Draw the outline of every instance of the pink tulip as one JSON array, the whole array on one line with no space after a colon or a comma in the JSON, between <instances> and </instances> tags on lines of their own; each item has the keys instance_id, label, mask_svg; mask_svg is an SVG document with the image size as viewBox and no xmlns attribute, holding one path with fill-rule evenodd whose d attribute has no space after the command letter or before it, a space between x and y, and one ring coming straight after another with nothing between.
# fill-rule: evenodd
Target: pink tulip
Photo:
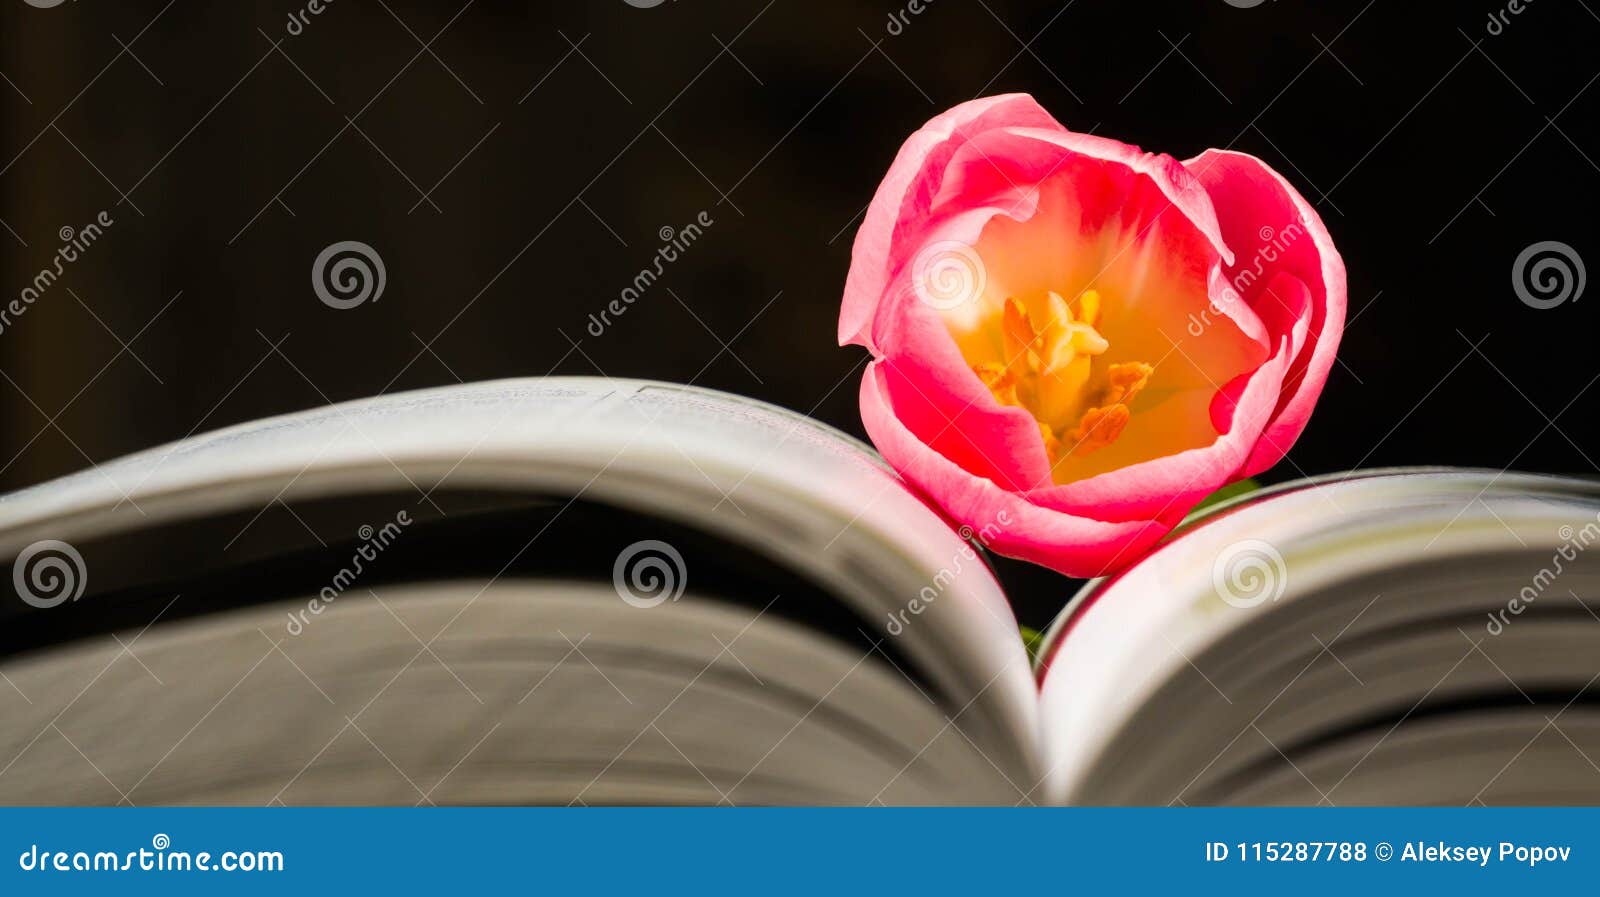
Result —
<instances>
[{"instance_id":1,"label":"pink tulip","mask_svg":"<svg viewBox=\"0 0 1600 897\"><path fill-rule=\"evenodd\" d=\"M1134 562L1207 495L1228 483L1257 474L1280 460L1303 430L1333 362L1346 310L1345 267L1317 213L1280 175L1252 155L1215 149L1183 162L1108 139L1068 131L1025 94L969 101L934 118L905 142L869 207L855 241L841 308L838 339L866 347L873 355L859 390L864 426L887 462L993 550L1076 576L1102 576Z\"/></svg>"}]
</instances>

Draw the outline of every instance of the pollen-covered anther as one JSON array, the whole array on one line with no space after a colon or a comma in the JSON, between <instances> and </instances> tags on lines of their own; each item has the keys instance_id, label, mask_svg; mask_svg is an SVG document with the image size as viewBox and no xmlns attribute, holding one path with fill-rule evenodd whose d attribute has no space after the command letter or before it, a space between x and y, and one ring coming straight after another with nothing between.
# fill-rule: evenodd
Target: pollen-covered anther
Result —
<instances>
[{"instance_id":1,"label":"pollen-covered anther","mask_svg":"<svg viewBox=\"0 0 1600 897\"><path fill-rule=\"evenodd\" d=\"M1041 421L1038 424L1049 461L1053 466L1058 462L1062 446L1054 430L1047 424Z\"/></svg>"},{"instance_id":2,"label":"pollen-covered anther","mask_svg":"<svg viewBox=\"0 0 1600 897\"><path fill-rule=\"evenodd\" d=\"M1108 386L1106 395L1102 401L1106 403L1129 403L1147 385L1154 370L1153 366L1141 362L1113 363L1108 369Z\"/></svg>"},{"instance_id":3,"label":"pollen-covered anther","mask_svg":"<svg viewBox=\"0 0 1600 897\"><path fill-rule=\"evenodd\" d=\"M998 325L998 342L1003 351L1003 360L988 360L972 365L972 370L1000 404L1024 409L1037 420L1041 438L1052 468L1066 455L1084 456L1116 441L1131 418L1130 404L1154 374L1153 366L1140 362L1119 362L1101 368L1096 360L1110 349L1110 343L1097 329L1103 299L1096 290L1085 290L1073 304L1052 290L1031 299L1035 314L1030 314L1029 305L1017 297L1008 297L991 326Z\"/></svg>"},{"instance_id":4,"label":"pollen-covered anther","mask_svg":"<svg viewBox=\"0 0 1600 897\"><path fill-rule=\"evenodd\" d=\"M1153 366L1140 362L1110 364L1107 373L1107 385L1098 405L1087 410L1067 438L1072 444L1071 453L1078 456L1087 455L1116 441L1131 418L1130 402L1147 385L1154 370Z\"/></svg>"},{"instance_id":5,"label":"pollen-covered anther","mask_svg":"<svg viewBox=\"0 0 1600 897\"><path fill-rule=\"evenodd\" d=\"M1079 424L1066 438L1072 443L1071 454L1079 456L1087 455L1116 441L1131 418L1131 413L1127 405L1118 403L1110 406L1092 408L1084 414Z\"/></svg>"},{"instance_id":6,"label":"pollen-covered anther","mask_svg":"<svg viewBox=\"0 0 1600 897\"><path fill-rule=\"evenodd\" d=\"M1016 391L1016 377L1007 366L998 362L985 362L972 366L973 371L1001 404L1010 405L1019 405Z\"/></svg>"}]
</instances>

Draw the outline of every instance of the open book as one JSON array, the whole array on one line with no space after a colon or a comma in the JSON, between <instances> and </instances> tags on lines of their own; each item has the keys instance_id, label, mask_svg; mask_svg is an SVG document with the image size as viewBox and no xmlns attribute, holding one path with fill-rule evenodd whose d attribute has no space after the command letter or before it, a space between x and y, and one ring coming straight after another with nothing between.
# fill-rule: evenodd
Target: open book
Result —
<instances>
[{"instance_id":1,"label":"open book","mask_svg":"<svg viewBox=\"0 0 1600 897\"><path fill-rule=\"evenodd\" d=\"M980 545L994 534L950 526L859 442L796 413L699 388L596 378L550 378L456 386L353 402L226 429L116 461L0 499L0 555L12 560L11 593L0 605L0 803L275 804L404 803L1087 804L1600 802L1600 711L1591 686L1600 672L1600 492L1581 480L1475 471L1398 471L1300 482L1209 509L1121 576L1088 584L1048 632L1035 667Z\"/></svg>"}]
</instances>

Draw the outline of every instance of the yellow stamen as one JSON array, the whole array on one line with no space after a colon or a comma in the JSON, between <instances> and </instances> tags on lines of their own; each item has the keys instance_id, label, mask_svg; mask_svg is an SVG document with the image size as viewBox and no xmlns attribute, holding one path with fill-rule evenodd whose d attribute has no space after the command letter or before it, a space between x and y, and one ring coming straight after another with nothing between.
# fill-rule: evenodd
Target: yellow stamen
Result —
<instances>
[{"instance_id":1,"label":"yellow stamen","mask_svg":"<svg viewBox=\"0 0 1600 897\"><path fill-rule=\"evenodd\" d=\"M973 369L985 386L991 389L1003 388L1013 384L1015 377L1007 367L999 362L989 361L973 366Z\"/></svg>"},{"instance_id":2,"label":"yellow stamen","mask_svg":"<svg viewBox=\"0 0 1600 897\"><path fill-rule=\"evenodd\" d=\"M1084 414L1079 424L1067 437L1074 443L1072 454L1079 456L1084 456L1114 442L1120 435L1132 416L1126 404L1115 404L1110 406L1093 408Z\"/></svg>"},{"instance_id":3,"label":"yellow stamen","mask_svg":"<svg viewBox=\"0 0 1600 897\"><path fill-rule=\"evenodd\" d=\"M1016 378L1011 371L999 362L985 362L973 367L975 373L1001 404L1010 405L1020 405L1016 390Z\"/></svg>"},{"instance_id":4,"label":"yellow stamen","mask_svg":"<svg viewBox=\"0 0 1600 897\"><path fill-rule=\"evenodd\" d=\"M1007 365L1010 371L1019 376L1037 372L1039 361L1036 351L1037 333L1034 329L1025 307L1013 297L1006 300L1002 325Z\"/></svg>"},{"instance_id":5,"label":"yellow stamen","mask_svg":"<svg viewBox=\"0 0 1600 897\"><path fill-rule=\"evenodd\" d=\"M1097 324L1101 305L1101 297L1097 291L1092 289L1084 292L1079 298L1079 312L1078 319L1092 326Z\"/></svg>"},{"instance_id":6,"label":"yellow stamen","mask_svg":"<svg viewBox=\"0 0 1600 897\"><path fill-rule=\"evenodd\" d=\"M1048 291L1034 307L1042 313L1042 325L1032 317L1023 301L1013 296L1006 299L999 317L1000 343L1005 360L987 360L972 366L975 373L1000 404L1024 408L1038 421L1042 441L1053 467L1068 453L1083 457L1116 441L1132 417L1130 404L1149 383L1155 367L1142 362L1119 362L1100 367L1093 360L1107 352L1111 345L1096 328L1102 308L1102 298L1096 290L1086 290L1077 298L1075 310L1061 295Z\"/></svg>"},{"instance_id":7,"label":"yellow stamen","mask_svg":"<svg viewBox=\"0 0 1600 897\"><path fill-rule=\"evenodd\" d=\"M1060 442L1054 431L1041 420L1038 424L1048 457L1053 466L1057 461L1061 450Z\"/></svg>"},{"instance_id":8,"label":"yellow stamen","mask_svg":"<svg viewBox=\"0 0 1600 897\"><path fill-rule=\"evenodd\" d=\"M1106 395L1102 401L1108 403L1129 403L1145 387L1154 371L1153 366L1140 362L1111 364L1108 369L1109 384Z\"/></svg>"}]
</instances>

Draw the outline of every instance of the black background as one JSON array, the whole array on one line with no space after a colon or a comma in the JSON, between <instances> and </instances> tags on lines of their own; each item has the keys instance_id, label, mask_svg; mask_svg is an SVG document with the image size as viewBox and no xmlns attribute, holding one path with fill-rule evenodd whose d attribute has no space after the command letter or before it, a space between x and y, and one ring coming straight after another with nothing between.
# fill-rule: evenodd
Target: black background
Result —
<instances>
[{"instance_id":1,"label":"black background","mask_svg":"<svg viewBox=\"0 0 1600 897\"><path fill-rule=\"evenodd\" d=\"M835 346L835 320L856 221L902 140L937 111L980 94L1030 91L1065 124L1185 158L1213 145L1253 152L1286 174L1321 212L1349 267L1350 322L1312 426L1268 479L1387 465L1435 463L1594 474L1595 298L1539 310L1521 303L1512 288L1513 261L1531 243L1558 240L1597 261L1599 18L1592 0L1488 2L1184 2L921 0L913 14L905 3L671 0L646 10L615 0L558 3L325 0L295 36L285 29L302 2L67 2L50 10L6 0L0 8L0 289L8 302L53 258L62 226L80 228L103 210L116 222L0 339L0 488L18 488L204 429L384 391L545 372L684 380L771 400L861 434L855 394L864 352ZM388 271L382 299L342 311L323 306L310 287L313 259L343 239L371 243ZM655 256L662 226L678 229L704 211L715 224L600 338L584 328ZM1008 564L1030 620L1061 604L1065 582Z\"/></svg>"}]
</instances>

